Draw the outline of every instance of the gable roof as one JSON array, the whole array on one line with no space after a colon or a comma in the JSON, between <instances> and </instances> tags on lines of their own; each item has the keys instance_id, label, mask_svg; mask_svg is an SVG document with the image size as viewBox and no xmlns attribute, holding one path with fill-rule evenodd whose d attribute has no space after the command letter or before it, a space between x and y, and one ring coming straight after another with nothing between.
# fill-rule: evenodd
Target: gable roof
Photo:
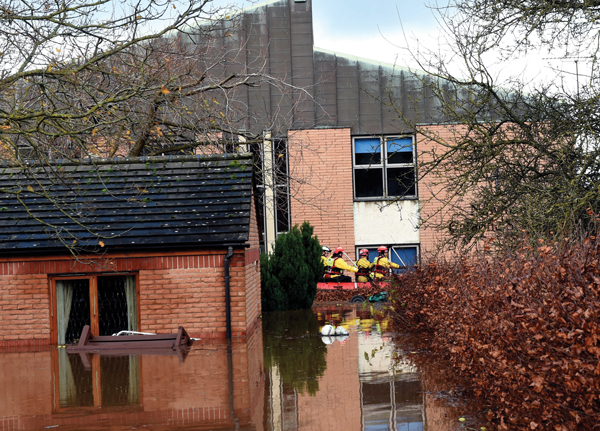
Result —
<instances>
[{"instance_id":1,"label":"gable roof","mask_svg":"<svg viewBox=\"0 0 600 431\"><path fill-rule=\"evenodd\" d=\"M0 255L67 252L70 247L82 252L128 250L146 250L154 248L199 248L243 245L248 242L252 199L252 159L250 154L240 155L144 157L138 158L90 159L73 162L58 162L52 165L30 164L27 168L6 166L0 168Z\"/></svg>"}]
</instances>

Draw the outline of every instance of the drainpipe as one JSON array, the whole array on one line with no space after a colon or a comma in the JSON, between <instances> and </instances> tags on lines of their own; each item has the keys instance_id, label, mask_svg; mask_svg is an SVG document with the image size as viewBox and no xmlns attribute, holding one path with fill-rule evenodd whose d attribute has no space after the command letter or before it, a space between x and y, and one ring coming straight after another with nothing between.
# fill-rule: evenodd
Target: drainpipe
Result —
<instances>
[{"instance_id":1,"label":"drainpipe","mask_svg":"<svg viewBox=\"0 0 600 431\"><path fill-rule=\"evenodd\" d=\"M233 421L235 430L239 430L239 424L238 420L235 416L234 397L233 369L232 352L232 342L231 319L231 307L230 288L229 261L233 255L233 249L230 245L224 260L225 297L226 313L226 327L227 349L228 371L229 406L230 410L230 417Z\"/></svg>"},{"instance_id":2,"label":"drainpipe","mask_svg":"<svg viewBox=\"0 0 600 431\"><path fill-rule=\"evenodd\" d=\"M224 262L225 295L226 317L226 338L230 341L232 337L231 324L231 309L230 286L229 265L229 261L233 254L233 249L230 245L228 251L225 257Z\"/></svg>"}]
</instances>

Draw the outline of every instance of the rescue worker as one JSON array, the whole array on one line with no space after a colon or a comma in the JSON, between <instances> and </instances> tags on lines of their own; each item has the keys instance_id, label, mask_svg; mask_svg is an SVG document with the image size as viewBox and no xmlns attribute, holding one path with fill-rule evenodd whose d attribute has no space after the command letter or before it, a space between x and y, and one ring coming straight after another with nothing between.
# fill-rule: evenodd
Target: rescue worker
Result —
<instances>
[{"instance_id":1,"label":"rescue worker","mask_svg":"<svg viewBox=\"0 0 600 431\"><path fill-rule=\"evenodd\" d=\"M355 272L359 269L355 266L350 266L342 259L342 254L345 250L341 247L337 247L334 251L332 257L328 261L329 266L328 273L324 275L325 281L346 282L350 282L352 281L350 277L342 274L344 270Z\"/></svg>"},{"instance_id":2,"label":"rescue worker","mask_svg":"<svg viewBox=\"0 0 600 431\"><path fill-rule=\"evenodd\" d=\"M325 275L329 273L330 271L329 258L329 254L331 251L327 246L323 246L322 249L321 263L323 264L323 276L320 281L324 281Z\"/></svg>"},{"instance_id":3,"label":"rescue worker","mask_svg":"<svg viewBox=\"0 0 600 431\"><path fill-rule=\"evenodd\" d=\"M359 252L360 259L356 263L357 268L358 266L358 271L356 275L356 281L364 283L371 281L371 269L376 265L368 260L369 251L366 249L361 249Z\"/></svg>"},{"instance_id":4,"label":"rescue worker","mask_svg":"<svg viewBox=\"0 0 600 431\"><path fill-rule=\"evenodd\" d=\"M388 260L387 257L388 248L385 246L380 246L378 249L378 255L373 262L374 266L373 271L375 278L379 278L388 277L390 273L390 268L397 269L401 267L397 264Z\"/></svg>"},{"instance_id":5,"label":"rescue worker","mask_svg":"<svg viewBox=\"0 0 600 431\"><path fill-rule=\"evenodd\" d=\"M331 251L327 246L322 246L322 252L321 261L324 267L328 266L327 263L329 256L328 256Z\"/></svg>"}]
</instances>

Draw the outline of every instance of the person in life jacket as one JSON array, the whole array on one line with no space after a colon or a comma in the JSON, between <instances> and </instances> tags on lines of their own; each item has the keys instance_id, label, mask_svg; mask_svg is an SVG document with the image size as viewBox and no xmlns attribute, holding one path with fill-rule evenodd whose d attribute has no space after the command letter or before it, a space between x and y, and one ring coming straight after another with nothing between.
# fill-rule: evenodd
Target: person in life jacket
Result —
<instances>
[{"instance_id":1,"label":"person in life jacket","mask_svg":"<svg viewBox=\"0 0 600 431\"><path fill-rule=\"evenodd\" d=\"M322 246L322 255L320 259L321 262L323 266L323 276L321 280L322 282L324 277L324 276L330 272L329 268L330 268L328 261L329 259L329 255L331 251L327 246Z\"/></svg>"},{"instance_id":2,"label":"person in life jacket","mask_svg":"<svg viewBox=\"0 0 600 431\"><path fill-rule=\"evenodd\" d=\"M371 270L375 265L368 260L369 251L366 249L361 249L359 253L360 259L356 263L357 268L358 266L358 271L356 275L356 282L370 282L372 277L371 276Z\"/></svg>"},{"instance_id":3,"label":"person in life jacket","mask_svg":"<svg viewBox=\"0 0 600 431\"><path fill-rule=\"evenodd\" d=\"M378 255L373 262L374 266L373 271L375 278L381 278L389 276L390 272L390 268L399 268L401 267L397 264L388 260L387 257L388 248L385 246L380 246L378 249Z\"/></svg>"},{"instance_id":4,"label":"person in life jacket","mask_svg":"<svg viewBox=\"0 0 600 431\"><path fill-rule=\"evenodd\" d=\"M344 270L355 272L359 269L355 266L350 266L342 259L342 254L345 250L341 247L337 247L334 251L332 257L327 260L329 266L328 271L324 276L325 281L346 282L350 282L353 280L348 276L342 274Z\"/></svg>"}]
</instances>

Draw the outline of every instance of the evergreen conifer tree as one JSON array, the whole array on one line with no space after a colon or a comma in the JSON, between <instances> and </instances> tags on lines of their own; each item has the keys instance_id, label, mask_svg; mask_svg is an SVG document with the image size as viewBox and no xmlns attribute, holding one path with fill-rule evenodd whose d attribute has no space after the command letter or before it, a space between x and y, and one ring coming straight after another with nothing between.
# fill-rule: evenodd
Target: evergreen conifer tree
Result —
<instances>
[{"instance_id":1,"label":"evergreen conifer tree","mask_svg":"<svg viewBox=\"0 0 600 431\"><path fill-rule=\"evenodd\" d=\"M262 311L292 310L311 308L316 292L316 285L323 272L323 268L320 261L321 247L317 237L313 235L313 228L306 220L299 229L297 224L288 232L280 235L277 239L272 253L262 254L261 260Z\"/></svg>"}]
</instances>

